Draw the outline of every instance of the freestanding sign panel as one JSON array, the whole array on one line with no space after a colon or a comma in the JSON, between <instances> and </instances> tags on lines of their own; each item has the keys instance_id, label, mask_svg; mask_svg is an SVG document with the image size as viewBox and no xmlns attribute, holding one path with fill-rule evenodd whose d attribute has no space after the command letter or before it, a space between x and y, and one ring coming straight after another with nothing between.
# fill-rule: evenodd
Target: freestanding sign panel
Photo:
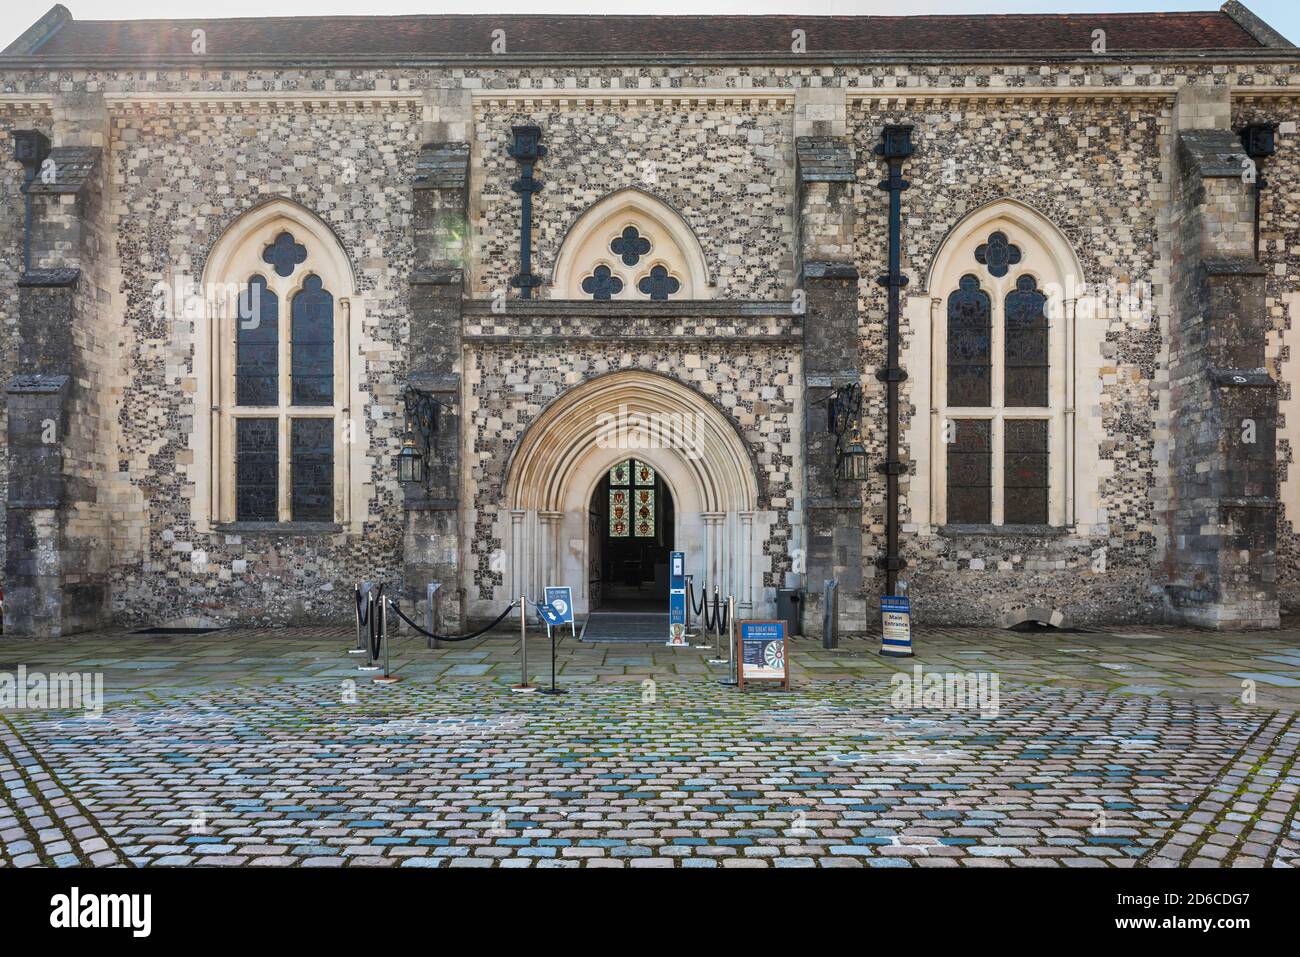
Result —
<instances>
[{"instance_id":1,"label":"freestanding sign panel","mask_svg":"<svg viewBox=\"0 0 1300 957\"><path fill-rule=\"evenodd\" d=\"M669 572L669 596L670 600L669 617L669 633L667 645L677 647L687 647L686 630L686 592L684 552L676 551L670 553Z\"/></svg>"},{"instance_id":2,"label":"freestanding sign panel","mask_svg":"<svg viewBox=\"0 0 1300 957\"><path fill-rule=\"evenodd\" d=\"M882 596L880 600L882 623L882 637L881 654L887 656L908 657L913 655L910 618L910 599L905 596Z\"/></svg>"},{"instance_id":3,"label":"freestanding sign panel","mask_svg":"<svg viewBox=\"0 0 1300 957\"><path fill-rule=\"evenodd\" d=\"M571 589L569 586L547 586L545 590L545 602L553 608L557 615L560 623L568 623L572 624L574 620L573 613Z\"/></svg>"},{"instance_id":4,"label":"freestanding sign panel","mask_svg":"<svg viewBox=\"0 0 1300 957\"><path fill-rule=\"evenodd\" d=\"M747 681L780 681L788 691L790 686L786 645L786 622L777 620L745 620L739 622L739 651L738 686L743 689Z\"/></svg>"},{"instance_id":5,"label":"freestanding sign panel","mask_svg":"<svg viewBox=\"0 0 1300 957\"><path fill-rule=\"evenodd\" d=\"M573 610L572 592L570 586L547 586L544 590L544 603L549 612L545 615L545 622L549 631L552 626L557 626L567 623L571 625L571 629L576 639L576 627Z\"/></svg>"}]
</instances>

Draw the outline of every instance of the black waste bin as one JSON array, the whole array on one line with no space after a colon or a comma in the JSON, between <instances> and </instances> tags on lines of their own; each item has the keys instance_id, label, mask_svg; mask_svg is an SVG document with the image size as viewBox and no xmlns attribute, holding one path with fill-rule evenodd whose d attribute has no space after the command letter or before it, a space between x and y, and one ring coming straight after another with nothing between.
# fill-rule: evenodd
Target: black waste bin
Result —
<instances>
[{"instance_id":1,"label":"black waste bin","mask_svg":"<svg viewBox=\"0 0 1300 957\"><path fill-rule=\"evenodd\" d=\"M803 633L801 629L803 596L799 589L778 589L776 595L777 618L786 622L787 626L787 637L799 636Z\"/></svg>"}]
</instances>

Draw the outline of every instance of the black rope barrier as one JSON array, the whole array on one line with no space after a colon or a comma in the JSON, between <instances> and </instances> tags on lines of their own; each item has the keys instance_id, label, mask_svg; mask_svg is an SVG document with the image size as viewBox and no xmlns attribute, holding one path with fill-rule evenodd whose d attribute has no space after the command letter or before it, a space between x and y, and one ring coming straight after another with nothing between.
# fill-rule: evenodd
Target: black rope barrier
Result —
<instances>
[{"instance_id":1,"label":"black rope barrier","mask_svg":"<svg viewBox=\"0 0 1300 957\"><path fill-rule=\"evenodd\" d=\"M720 618L715 619L718 623L718 633L722 634L727 631L729 620L729 608L730 602L721 603Z\"/></svg>"},{"instance_id":2,"label":"black rope barrier","mask_svg":"<svg viewBox=\"0 0 1300 957\"><path fill-rule=\"evenodd\" d=\"M422 628L404 614L396 601L390 598L388 601L389 605L398 616L403 621L421 635L440 641L456 642L469 640L480 636L493 629L512 611L518 606L517 601L511 603L493 622L481 629L469 634L457 636L440 635L428 631Z\"/></svg>"},{"instance_id":3,"label":"black rope barrier","mask_svg":"<svg viewBox=\"0 0 1300 957\"><path fill-rule=\"evenodd\" d=\"M356 605L358 621L362 626L368 624L369 614L369 603L364 596L369 594L368 592L364 593L359 585L354 588L354 600Z\"/></svg>"},{"instance_id":4,"label":"black rope barrier","mask_svg":"<svg viewBox=\"0 0 1300 957\"><path fill-rule=\"evenodd\" d=\"M707 585L705 589L705 594L701 596L698 606L694 603L694 585L693 581L688 581L688 590L691 595L691 604L693 611L697 618L701 619L707 627L707 621L704 612L707 605Z\"/></svg>"}]
</instances>

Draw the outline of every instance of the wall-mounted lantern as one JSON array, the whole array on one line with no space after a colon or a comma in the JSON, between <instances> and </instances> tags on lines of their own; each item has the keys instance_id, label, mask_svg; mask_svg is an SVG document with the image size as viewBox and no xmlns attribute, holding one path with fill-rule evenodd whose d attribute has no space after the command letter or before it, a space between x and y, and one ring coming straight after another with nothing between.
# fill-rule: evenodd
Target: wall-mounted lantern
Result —
<instances>
[{"instance_id":1,"label":"wall-mounted lantern","mask_svg":"<svg viewBox=\"0 0 1300 957\"><path fill-rule=\"evenodd\" d=\"M854 424L851 435L843 447L837 450L838 468L838 477L845 481L863 482L868 478L867 453L858 426Z\"/></svg>"},{"instance_id":2,"label":"wall-mounted lantern","mask_svg":"<svg viewBox=\"0 0 1300 957\"><path fill-rule=\"evenodd\" d=\"M425 480L424 456L416 447L414 433L408 428L404 434L402 448L397 460L399 483L418 483L423 484Z\"/></svg>"},{"instance_id":3,"label":"wall-mounted lantern","mask_svg":"<svg viewBox=\"0 0 1300 957\"><path fill-rule=\"evenodd\" d=\"M859 424L861 413L862 392L859 384L851 383L838 388L827 397L828 431L835 435L836 475L839 480L864 482L868 475L867 455Z\"/></svg>"},{"instance_id":4,"label":"wall-mounted lantern","mask_svg":"<svg viewBox=\"0 0 1300 957\"><path fill-rule=\"evenodd\" d=\"M430 392L408 385L402 395L405 407L406 428L403 437L403 446L397 458L398 480L403 483L422 484L428 485L431 475L429 460L432 452L436 450L436 441L438 429L438 409L445 406Z\"/></svg>"}]
</instances>

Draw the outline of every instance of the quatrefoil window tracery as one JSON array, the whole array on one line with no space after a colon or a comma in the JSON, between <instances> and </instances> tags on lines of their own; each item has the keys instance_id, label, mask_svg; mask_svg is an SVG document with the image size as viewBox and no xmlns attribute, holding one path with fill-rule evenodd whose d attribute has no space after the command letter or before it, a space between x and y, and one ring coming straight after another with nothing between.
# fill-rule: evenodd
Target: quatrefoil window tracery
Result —
<instances>
[{"instance_id":1,"label":"quatrefoil window tracery","mask_svg":"<svg viewBox=\"0 0 1300 957\"><path fill-rule=\"evenodd\" d=\"M985 265L992 276L1000 278L1007 275L1010 266L1021 262L1022 254L1019 247L1010 243L1005 233L995 230L985 243L978 246L975 251L975 258L978 263Z\"/></svg>"},{"instance_id":2,"label":"quatrefoil window tracery","mask_svg":"<svg viewBox=\"0 0 1300 957\"><path fill-rule=\"evenodd\" d=\"M613 239L610 244L611 251L616 255L620 256L624 265L631 267L636 266L642 257L650 252L651 244L649 240L642 236L635 225L627 225L619 236Z\"/></svg>"},{"instance_id":3,"label":"quatrefoil window tracery","mask_svg":"<svg viewBox=\"0 0 1300 957\"><path fill-rule=\"evenodd\" d=\"M583 279L581 286L583 292L591 296L596 300L608 300L622 291L625 285L621 278L613 274L609 266L603 264L597 266L590 275Z\"/></svg>"},{"instance_id":4,"label":"quatrefoil window tracery","mask_svg":"<svg viewBox=\"0 0 1300 957\"><path fill-rule=\"evenodd\" d=\"M666 267L662 265L655 265L647 276L643 277L638 283L637 289L654 301L665 301L680 290L681 284L678 279L670 275Z\"/></svg>"},{"instance_id":5,"label":"quatrefoil window tracery","mask_svg":"<svg viewBox=\"0 0 1300 957\"><path fill-rule=\"evenodd\" d=\"M297 242L291 233L284 231L277 235L274 241L264 249L262 256L263 261L272 266L277 274L283 278L288 278L293 274L295 267L307 259L307 251L305 246Z\"/></svg>"}]
</instances>

